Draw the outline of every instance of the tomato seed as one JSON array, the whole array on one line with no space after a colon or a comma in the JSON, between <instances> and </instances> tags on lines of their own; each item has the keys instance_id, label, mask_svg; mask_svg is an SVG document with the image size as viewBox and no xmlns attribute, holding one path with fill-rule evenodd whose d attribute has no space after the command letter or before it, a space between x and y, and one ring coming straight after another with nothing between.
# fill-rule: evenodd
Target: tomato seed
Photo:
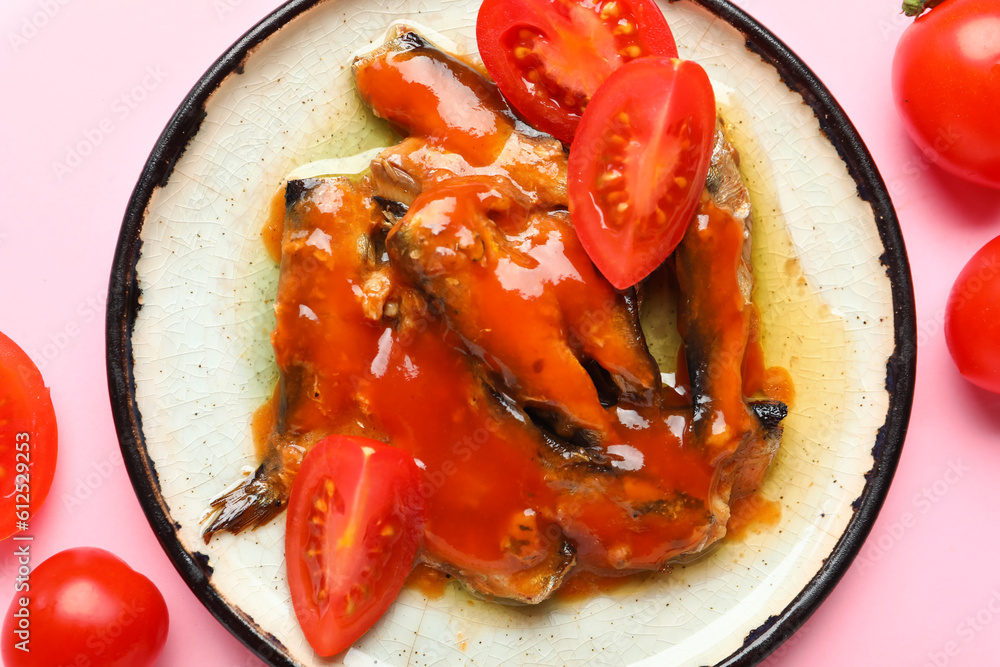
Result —
<instances>
[{"instance_id":1,"label":"tomato seed","mask_svg":"<svg viewBox=\"0 0 1000 667\"><path fill-rule=\"evenodd\" d=\"M604 198L608 205L613 205L618 204L622 202L626 199L628 195L622 190L615 190L611 192L606 194Z\"/></svg>"},{"instance_id":2,"label":"tomato seed","mask_svg":"<svg viewBox=\"0 0 1000 667\"><path fill-rule=\"evenodd\" d=\"M617 25L613 31L613 34L617 36L630 35L636 32L636 25L625 19Z\"/></svg>"},{"instance_id":3,"label":"tomato seed","mask_svg":"<svg viewBox=\"0 0 1000 667\"><path fill-rule=\"evenodd\" d=\"M598 187L602 189L606 189L621 180L623 176L622 172L614 169L603 172L598 178Z\"/></svg>"},{"instance_id":4,"label":"tomato seed","mask_svg":"<svg viewBox=\"0 0 1000 667\"><path fill-rule=\"evenodd\" d=\"M607 20L613 18L618 18L621 14L621 9L619 5L616 1L605 3L601 10L600 15L603 20Z\"/></svg>"}]
</instances>

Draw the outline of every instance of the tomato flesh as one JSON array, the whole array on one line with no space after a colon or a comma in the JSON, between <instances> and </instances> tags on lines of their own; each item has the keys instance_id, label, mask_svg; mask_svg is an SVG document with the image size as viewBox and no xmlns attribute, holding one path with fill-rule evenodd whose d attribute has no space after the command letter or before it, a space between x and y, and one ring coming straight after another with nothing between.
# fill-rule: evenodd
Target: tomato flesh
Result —
<instances>
[{"instance_id":1,"label":"tomato flesh","mask_svg":"<svg viewBox=\"0 0 1000 667\"><path fill-rule=\"evenodd\" d=\"M961 374L976 385L993 392L1000 393L1000 299L1000 236L987 244L971 258L958 277L950 293L946 308L945 329L946 341L950 352Z\"/></svg>"},{"instance_id":2,"label":"tomato flesh","mask_svg":"<svg viewBox=\"0 0 1000 667\"><path fill-rule=\"evenodd\" d=\"M915 20L903 34L897 46L893 63L892 79L895 101L905 128L913 140L929 160L956 175L987 186L1000 188L1000 125L997 121L997 111L1000 107L1000 0L948 0Z\"/></svg>"},{"instance_id":3,"label":"tomato flesh","mask_svg":"<svg viewBox=\"0 0 1000 667\"><path fill-rule=\"evenodd\" d=\"M650 56L630 62L612 74L591 100L570 150L567 183L571 216L580 240L594 263L615 287L621 290L639 282L660 265L681 241L704 187L710 162L716 119L714 93L704 69L692 62Z\"/></svg>"},{"instance_id":4,"label":"tomato flesh","mask_svg":"<svg viewBox=\"0 0 1000 667\"><path fill-rule=\"evenodd\" d=\"M24 527L46 498L54 476L57 452L57 432L55 416L50 396L39 371L27 354L10 339L0 332L0 539L5 539Z\"/></svg>"},{"instance_id":5,"label":"tomato flesh","mask_svg":"<svg viewBox=\"0 0 1000 667\"><path fill-rule=\"evenodd\" d=\"M673 36L660 10L652 0L485 0L477 18L477 41L484 64L507 99L532 125L566 142L571 142L583 111L602 82L621 65L638 57L653 55L676 57L677 51Z\"/></svg>"},{"instance_id":6,"label":"tomato flesh","mask_svg":"<svg viewBox=\"0 0 1000 667\"><path fill-rule=\"evenodd\" d=\"M321 440L309 451L295 480L289 500L286 534L286 565L293 606L307 640L319 655L331 656L344 650L360 637L384 614L398 593L410 571L422 537L425 515L424 499L420 494L420 472L413 458L406 452L367 438L334 435Z\"/></svg>"},{"instance_id":7,"label":"tomato flesh","mask_svg":"<svg viewBox=\"0 0 1000 667\"><path fill-rule=\"evenodd\" d=\"M3 625L3 639L0 649L5 667L51 667L65 665L88 665L92 667L154 667L165 645L169 624L168 610L162 595L152 582L116 556L102 549L82 547L59 552L33 569L28 590L16 591ZM22 635L18 634L24 614L23 609L28 609L28 630Z\"/></svg>"}]
</instances>

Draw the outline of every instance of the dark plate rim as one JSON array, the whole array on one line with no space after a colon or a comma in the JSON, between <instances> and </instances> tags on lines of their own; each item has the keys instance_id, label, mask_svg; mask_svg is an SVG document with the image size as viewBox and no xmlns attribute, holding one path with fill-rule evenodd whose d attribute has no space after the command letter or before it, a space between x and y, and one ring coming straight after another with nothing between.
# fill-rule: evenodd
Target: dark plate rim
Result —
<instances>
[{"instance_id":1,"label":"dark plate rim","mask_svg":"<svg viewBox=\"0 0 1000 667\"><path fill-rule=\"evenodd\" d=\"M870 203L885 252L880 258L891 281L894 316L895 351L887 361L886 386L891 398L885 423L878 431L872 451L874 462L847 528L820 570L786 608L748 634L742 647L714 667L751 667L760 663L806 621L843 577L871 530L884 501L900 457L912 406L916 365L916 321L912 281L901 231L888 192L869 152L844 111L817 77L785 44L746 13L725 0L693 0L744 34L747 48L775 67L786 86L799 93L816 114L822 130L837 150L858 186L860 197ZM131 334L140 303L136 266L141 250L141 232L147 206L156 188L166 183L178 159L201 126L206 102L225 78L242 70L242 64L252 50L299 15L329 0L290 0L257 24L208 69L178 108L154 146L129 201L118 240L110 278L106 325L107 371L112 410L126 468L141 505L161 545L196 597L233 635L273 667L301 667L274 636L261 630L249 615L232 607L211 585L211 569L205 554L188 552L181 543L160 490L154 465L145 449L141 417L135 404Z\"/></svg>"}]
</instances>

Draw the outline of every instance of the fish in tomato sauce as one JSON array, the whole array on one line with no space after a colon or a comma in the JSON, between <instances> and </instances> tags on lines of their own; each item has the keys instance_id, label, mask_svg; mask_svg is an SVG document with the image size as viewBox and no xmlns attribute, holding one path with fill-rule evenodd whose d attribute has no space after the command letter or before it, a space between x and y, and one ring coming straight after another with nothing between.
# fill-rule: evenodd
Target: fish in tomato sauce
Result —
<instances>
[{"instance_id":1,"label":"fish in tomato sauce","mask_svg":"<svg viewBox=\"0 0 1000 667\"><path fill-rule=\"evenodd\" d=\"M452 575L479 595L529 604L548 598L575 569L606 575L660 569L676 558L697 555L724 535L731 500L757 489L780 442L784 404L745 400L741 372L752 318L749 213L733 150L719 129L712 172L694 221L673 260L690 386L686 393L661 384L638 323L636 294L615 292L581 252L565 208L565 152L560 143L523 125L479 71L406 31L354 65L359 90L374 112L407 134L401 143L380 153L364 177L313 179L288 183L274 347L280 375L278 415L257 472L217 500L204 537L222 529L235 532L262 524L281 511L303 453L326 433L366 434L410 451L423 469L429 515L420 560Z\"/></svg>"},{"instance_id":2,"label":"fish in tomato sauce","mask_svg":"<svg viewBox=\"0 0 1000 667\"><path fill-rule=\"evenodd\" d=\"M358 92L374 113L407 136L398 144L385 150L372 163L371 175L376 190L390 200L409 205L422 190L457 176L479 175L508 177L532 204L545 208L567 208L566 182L567 153L561 142L528 126L515 116L493 83L471 65L435 47L417 33L401 27L398 35L382 46L356 60L353 66Z\"/></svg>"},{"instance_id":3,"label":"fish in tomato sauce","mask_svg":"<svg viewBox=\"0 0 1000 667\"><path fill-rule=\"evenodd\" d=\"M597 441L610 426L609 417L585 365L589 360L608 373L619 393L647 401L660 385L659 371L646 346L636 310L596 270L577 239L566 210L533 210L508 179L497 177L459 177L421 195L387 237L388 256L412 283L438 304L441 318L462 338L465 350L485 367L524 408L553 428L557 435Z\"/></svg>"}]
</instances>

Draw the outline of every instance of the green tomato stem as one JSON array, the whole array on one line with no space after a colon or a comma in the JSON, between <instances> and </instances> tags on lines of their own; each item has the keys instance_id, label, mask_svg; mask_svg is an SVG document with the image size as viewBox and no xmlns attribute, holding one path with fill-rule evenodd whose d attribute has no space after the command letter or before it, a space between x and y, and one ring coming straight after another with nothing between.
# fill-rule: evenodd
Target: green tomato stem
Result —
<instances>
[{"instance_id":1,"label":"green tomato stem","mask_svg":"<svg viewBox=\"0 0 1000 667\"><path fill-rule=\"evenodd\" d=\"M937 6L945 0L903 0L903 13L908 16L914 17L918 16L927 10Z\"/></svg>"}]
</instances>

